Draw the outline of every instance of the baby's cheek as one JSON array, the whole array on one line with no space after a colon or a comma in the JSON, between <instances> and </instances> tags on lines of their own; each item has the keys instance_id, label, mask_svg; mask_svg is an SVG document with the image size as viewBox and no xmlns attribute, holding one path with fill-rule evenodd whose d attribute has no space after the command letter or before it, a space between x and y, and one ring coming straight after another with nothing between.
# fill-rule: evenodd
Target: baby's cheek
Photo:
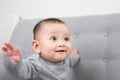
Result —
<instances>
[{"instance_id":1,"label":"baby's cheek","mask_svg":"<svg viewBox=\"0 0 120 80\"><path fill-rule=\"evenodd\" d=\"M70 49L71 47L71 42L68 42L67 45Z\"/></svg>"},{"instance_id":2,"label":"baby's cheek","mask_svg":"<svg viewBox=\"0 0 120 80\"><path fill-rule=\"evenodd\" d=\"M72 53L71 52L71 47L69 47L68 50L68 54Z\"/></svg>"},{"instance_id":3,"label":"baby's cheek","mask_svg":"<svg viewBox=\"0 0 120 80\"><path fill-rule=\"evenodd\" d=\"M69 51L70 50L71 50L72 47L71 44L68 44Z\"/></svg>"}]
</instances>

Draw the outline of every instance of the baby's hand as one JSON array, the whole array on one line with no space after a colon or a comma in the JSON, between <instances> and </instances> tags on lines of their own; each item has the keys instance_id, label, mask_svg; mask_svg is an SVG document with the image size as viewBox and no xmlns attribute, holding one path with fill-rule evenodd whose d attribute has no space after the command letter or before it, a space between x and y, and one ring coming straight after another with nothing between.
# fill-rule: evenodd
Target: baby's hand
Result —
<instances>
[{"instance_id":1,"label":"baby's hand","mask_svg":"<svg viewBox=\"0 0 120 80\"><path fill-rule=\"evenodd\" d=\"M77 48L72 48L71 50L71 54L72 54L79 58L80 56Z\"/></svg>"},{"instance_id":2,"label":"baby's hand","mask_svg":"<svg viewBox=\"0 0 120 80\"><path fill-rule=\"evenodd\" d=\"M16 47L11 44L12 43L7 42L5 43L4 44L1 49L4 55L9 58L12 62L20 62L21 59L20 52L19 48Z\"/></svg>"}]
</instances>

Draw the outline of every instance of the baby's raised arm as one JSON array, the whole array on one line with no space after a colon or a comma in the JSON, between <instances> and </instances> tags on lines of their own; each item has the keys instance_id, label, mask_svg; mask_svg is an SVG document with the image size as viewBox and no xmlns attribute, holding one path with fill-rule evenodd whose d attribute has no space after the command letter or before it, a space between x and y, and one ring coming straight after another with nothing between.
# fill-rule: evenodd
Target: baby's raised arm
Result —
<instances>
[{"instance_id":1,"label":"baby's raised arm","mask_svg":"<svg viewBox=\"0 0 120 80\"><path fill-rule=\"evenodd\" d=\"M20 49L17 47L13 45L9 42L5 42L3 46L2 45L1 49L4 55L5 56L13 62L20 62L21 60Z\"/></svg>"}]
</instances>

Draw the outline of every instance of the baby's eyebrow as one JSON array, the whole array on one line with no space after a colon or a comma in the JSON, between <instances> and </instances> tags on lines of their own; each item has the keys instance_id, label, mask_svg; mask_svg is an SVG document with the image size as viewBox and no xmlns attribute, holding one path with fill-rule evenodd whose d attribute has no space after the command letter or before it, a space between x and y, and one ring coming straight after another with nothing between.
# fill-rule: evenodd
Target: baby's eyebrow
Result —
<instances>
[{"instance_id":1,"label":"baby's eyebrow","mask_svg":"<svg viewBox=\"0 0 120 80\"><path fill-rule=\"evenodd\" d=\"M57 34L57 32L53 32L49 33L49 35L53 34Z\"/></svg>"},{"instance_id":2,"label":"baby's eyebrow","mask_svg":"<svg viewBox=\"0 0 120 80\"><path fill-rule=\"evenodd\" d=\"M66 36L70 36L70 34L65 34Z\"/></svg>"},{"instance_id":3,"label":"baby's eyebrow","mask_svg":"<svg viewBox=\"0 0 120 80\"><path fill-rule=\"evenodd\" d=\"M57 32L51 32L47 35L57 35L59 33ZM65 33L64 36L70 37L70 34L69 33Z\"/></svg>"}]
</instances>

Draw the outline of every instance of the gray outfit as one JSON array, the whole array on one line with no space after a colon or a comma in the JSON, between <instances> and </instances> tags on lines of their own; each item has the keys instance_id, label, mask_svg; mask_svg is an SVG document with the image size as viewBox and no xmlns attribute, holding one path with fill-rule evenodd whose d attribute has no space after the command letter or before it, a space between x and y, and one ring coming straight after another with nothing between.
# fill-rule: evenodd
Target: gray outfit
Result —
<instances>
[{"instance_id":1,"label":"gray outfit","mask_svg":"<svg viewBox=\"0 0 120 80\"><path fill-rule=\"evenodd\" d=\"M38 56L40 55L35 54L31 56L26 59L25 59L18 63L14 63L10 61L6 58L5 57L4 63L8 71L15 76L18 76L20 79L25 80L66 80L66 76L67 77L69 72L72 67L74 67L79 60L76 56L72 55L71 54L68 58L61 62L56 63L50 62L47 61L40 57Z\"/></svg>"}]
</instances>

